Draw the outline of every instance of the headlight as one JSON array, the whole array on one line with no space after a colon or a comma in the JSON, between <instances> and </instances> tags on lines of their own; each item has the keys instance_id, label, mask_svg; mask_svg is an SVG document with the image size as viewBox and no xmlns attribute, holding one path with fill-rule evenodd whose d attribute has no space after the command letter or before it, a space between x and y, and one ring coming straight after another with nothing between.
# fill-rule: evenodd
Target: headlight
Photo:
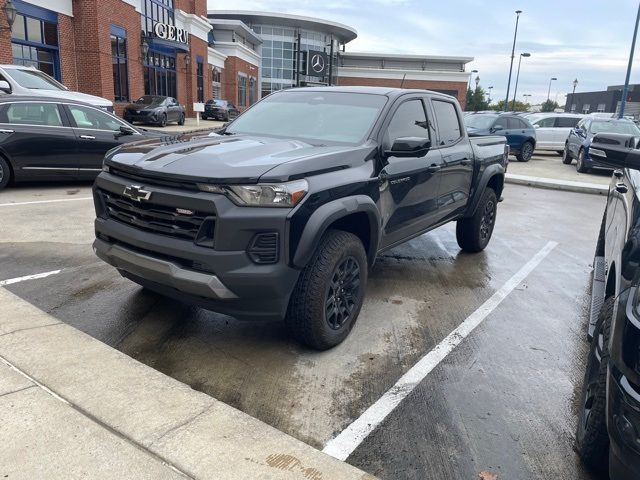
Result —
<instances>
[{"instance_id":1,"label":"headlight","mask_svg":"<svg viewBox=\"0 0 640 480\"><path fill-rule=\"evenodd\" d=\"M305 196L308 191L308 184L306 180L298 180L280 184L231 185L223 186L203 184L198 184L199 190L215 193L222 193L226 194L237 204L246 206L269 207L294 207Z\"/></svg>"}]
</instances>

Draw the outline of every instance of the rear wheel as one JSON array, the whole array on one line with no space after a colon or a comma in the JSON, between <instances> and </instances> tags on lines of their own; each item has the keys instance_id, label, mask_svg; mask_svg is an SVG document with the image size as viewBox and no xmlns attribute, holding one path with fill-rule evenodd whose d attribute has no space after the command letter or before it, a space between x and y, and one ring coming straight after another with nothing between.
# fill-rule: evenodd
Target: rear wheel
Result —
<instances>
[{"instance_id":1,"label":"rear wheel","mask_svg":"<svg viewBox=\"0 0 640 480\"><path fill-rule=\"evenodd\" d=\"M228 112L224 115L223 120L223 121L228 122L230 120L230 116Z\"/></svg>"},{"instance_id":2,"label":"rear wheel","mask_svg":"<svg viewBox=\"0 0 640 480\"><path fill-rule=\"evenodd\" d=\"M529 141L527 141L522 145L520 153L516 155L517 160L521 162L527 162L530 160L533 153L533 144Z\"/></svg>"},{"instance_id":3,"label":"rear wheel","mask_svg":"<svg viewBox=\"0 0 640 480\"><path fill-rule=\"evenodd\" d=\"M366 254L362 243L358 237L351 233L337 230L329 230L324 235L311 261L302 272L291 298L285 322L289 331L297 340L306 345L319 350L326 350L339 344L348 336L356 321L362 305L367 281L367 263Z\"/></svg>"},{"instance_id":4,"label":"rear wheel","mask_svg":"<svg viewBox=\"0 0 640 480\"><path fill-rule=\"evenodd\" d=\"M4 189L8 184L10 180L11 176L11 172L10 167L8 163L4 158L0 157L0 190Z\"/></svg>"},{"instance_id":5,"label":"rear wheel","mask_svg":"<svg viewBox=\"0 0 640 480\"><path fill-rule=\"evenodd\" d=\"M585 464L592 468L603 469L606 465L608 454L609 439L606 424L606 390L607 366L609 357L608 344L614 305L614 297L608 297L602 306L590 350L583 385L576 437L576 450Z\"/></svg>"},{"instance_id":6,"label":"rear wheel","mask_svg":"<svg viewBox=\"0 0 640 480\"><path fill-rule=\"evenodd\" d=\"M490 240L495 224L497 209L497 197L495 191L488 187L483 194L473 216L469 218L465 218L457 221L456 230L456 236L458 244L462 250L474 253L479 252L486 248Z\"/></svg>"},{"instance_id":7,"label":"rear wheel","mask_svg":"<svg viewBox=\"0 0 640 480\"><path fill-rule=\"evenodd\" d=\"M582 173L586 173L590 170L589 168L585 166L584 161L584 148L581 148L578 154L577 162L576 164L576 168L577 172Z\"/></svg>"},{"instance_id":8,"label":"rear wheel","mask_svg":"<svg viewBox=\"0 0 640 480\"><path fill-rule=\"evenodd\" d=\"M569 151L568 146L568 144L565 144L565 147L563 152L562 153L562 160L563 164L565 164L570 165L572 162L572 158Z\"/></svg>"}]
</instances>

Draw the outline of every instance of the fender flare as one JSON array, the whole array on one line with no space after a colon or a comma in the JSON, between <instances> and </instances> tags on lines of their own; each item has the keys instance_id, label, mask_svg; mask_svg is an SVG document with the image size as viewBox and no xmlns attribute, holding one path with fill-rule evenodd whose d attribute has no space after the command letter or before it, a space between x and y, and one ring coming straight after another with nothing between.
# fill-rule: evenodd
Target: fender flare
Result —
<instances>
[{"instance_id":1,"label":"fender flare","mask_svg":"<svg viewBox=\"0 0 640 480\"><path fill-rule=\"evenodd\" d=\"M380 234L381 216L375 203L370 197L363 195L357 195L331 201L321 206L313 212L305 226L293 257L293 265L299 268L303 268L308 264L317 248L323 235L332 223L354 213L365 213L369 221L369 245L365 245L369 266L373 265L377 253Z\"/></svg>"},{"instance_id":2,"label":"fender flare","mask_svg":"<svg viewBox=\"0 0 640 480\"><path fill-rule=\"evenodd\" d=\"M488 184L491 179L496 176L500 176L504 186L505 168L500 164L494 164L489 166L483 171L481 176L478 181L478 186L475 191L464 216L466 218L473 216L475 212L481 197L487 187ZM498 196L502 192L497 192Z\"/></svg>"}]
</instances>

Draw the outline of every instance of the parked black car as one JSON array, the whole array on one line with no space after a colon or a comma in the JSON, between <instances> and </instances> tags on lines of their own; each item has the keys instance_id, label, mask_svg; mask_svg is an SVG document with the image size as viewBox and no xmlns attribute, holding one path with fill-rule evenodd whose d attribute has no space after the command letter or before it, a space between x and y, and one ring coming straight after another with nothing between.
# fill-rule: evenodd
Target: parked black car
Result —
<instances>
[{"instance_id":1,"label":"parked black car","mask_svg":"<svg viewBox=\"0 0 640 480\"><path fill-rule=\"evenodd\" d=\"M636 480L640 478L640 199L640 136L622 134L603 133L595 135L590 145L590 154L593 162L614 169L606 206L597 243L593 268L591 307L588 334L591 344L584 380L576 440L577 449L586 465L599 468L609 465L609 477L613 480Z\"/></svg>"},{"instance_id":2,"label":"parked black car","mask_svg":"<svg viewBox=\"0 0 640 480\"><path fill-rule=\"evenodd\" d=\"M526 117L512 113L473 113L463 117L469 136L501 135L506 137L511 153L515 155L518 161L527 162L530 160L536 145L536 134L535 129L527 119Z\"/></svg>"},{"instance_id":3,"label":"parked black car","mask_svg":"<svg viewBox=\"0 0 640 480\"><path fill-rule=\"evenodd\" d=\"M100 171L105 153L114 147L128 142L162 135L134 127L110 113L88 104L59 98L16 96L0 96L0 190L11 181L70 179L93 179Z\"/></svg>"},{"instance_id":4,"label":"parked black car","mask_svg":"<svg viewBox=\"0 0 640 480\"><path fill-rule=\"evenodd\" d=\"M231 103L225 100L213 99L215 100L208 100L205 105L205 110L202 114L202 119L208 119L210 118L216 120L228 121L237 117L241 112Z\"/></svg>"},{"instance_id":5,"label":"parked black car","mask_svg":"<svg viewBox=\"0 0 640 480\"><path fill-rule=\"evenodd\" d=\"M184 125L185 121L185 107L181 105L175 98L171 97L156 95L144 95L124 109L123 116L126 121L130 123L138 122L148 124L155 124L163 127L170 122L177 122L178 125Z\"/></svg>"},{"instance_id":6,"label":"parked black car","mask_svg":"<svg viewBox=\"0 0 640 480\"><path fill-rule=\"evenodd\" d=\"M456 238L464 251L479 252L487 246L494 227L498 202L502 194L508 149L502 137L468 139L457 102L453 97L428 91L367 87L328 87L284 90L264 98L215 136L200 137L182 145L164 145L163 141L133 148L123 147L105 157L105 168L94 184L96 212L94 247L97 255L126 277L160 293L241 318L264 319L285 319L291 333L302 342L317 349L327 349L346 339L358 316L366 288L368 271L379 253L450 221L457 221Z\"/></svg>"}]
</instances>

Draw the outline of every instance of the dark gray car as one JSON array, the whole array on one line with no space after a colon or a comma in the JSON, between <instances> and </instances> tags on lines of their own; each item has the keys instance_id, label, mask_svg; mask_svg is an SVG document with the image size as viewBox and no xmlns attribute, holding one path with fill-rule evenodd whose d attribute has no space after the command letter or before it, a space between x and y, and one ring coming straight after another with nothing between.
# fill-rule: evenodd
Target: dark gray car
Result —
<instances>
[{"instance_id":1,"label":"dark gray car","mask_svg":"<svg viewBox=\"0 0 640 480\"><path fill-rule=\"evenodd\" d=\"M145 95L126 107L123 114L124 119L130 123L138 122L163 126L170 122L176 122L180 125L184 125L185 119L185 107L181 105L175 98L171 97L155 95Z\"/></svg>"}]
</instances>

